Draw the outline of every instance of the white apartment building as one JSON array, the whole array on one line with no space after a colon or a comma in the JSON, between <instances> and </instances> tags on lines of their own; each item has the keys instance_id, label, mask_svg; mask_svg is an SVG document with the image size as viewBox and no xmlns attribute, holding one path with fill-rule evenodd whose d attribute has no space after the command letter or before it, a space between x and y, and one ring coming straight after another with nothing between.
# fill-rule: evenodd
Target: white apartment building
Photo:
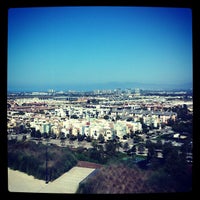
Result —
<instances>
[{"instance_id":1,"label":"white apartment building","mask_svg":"<svg viewBox=\"0 0 200 200\"><path fill-rule=\"evenodd\" d=\"M62 117L66 117L66 112L61 108L57 109L55 109L55 112L57 116Z\"/></svg>"},{"instance_id":2,"label":"white apartment building","mask_svg":"<svg viewBox=\"0 0 200 200\"><path fill-rule=\"evenodd\" d=\"M114 126L115 132L116 130L116 135L121 139L123 139L123 136L126 135L127 131L126 133L126 124L125 124L121 121L117 122Z\"/></svg>"},{"instance_id":3,"label":"white apartment building","mask_svg":"<svg viewBox=\"0 0 200 200\"><path fill-rule=\"evenodd\" d=\"M139 122L132 122L131 124L133 127L133 132L140 131L142 131L142 124Z\"/></svg>"}]
</instances>

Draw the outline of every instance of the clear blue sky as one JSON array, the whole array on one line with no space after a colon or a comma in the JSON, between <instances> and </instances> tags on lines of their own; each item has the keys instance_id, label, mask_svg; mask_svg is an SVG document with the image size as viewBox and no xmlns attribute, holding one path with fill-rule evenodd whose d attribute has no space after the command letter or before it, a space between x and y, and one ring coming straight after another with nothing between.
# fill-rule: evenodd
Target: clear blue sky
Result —
<instances>
[{"instance_id":1,"label":"clear blue sky","mask_svg":"<svg viewBox=\"0 0 200 200\"><path fill-rule=\"evenodd\" d=\"M52 88L66 90L72 88L84 87L88 84L95 85L95 84L111 82L133 82L163 84L177 84L192 83L193 76L192 75L193 66L192 53L192 11L188 8L173 8L129 7L103 7L99 6L93 7L85 7L82 6L78 7L14 8L9 9L8 16L8 90L46 90Z\"/></svg>"}]
</instances>

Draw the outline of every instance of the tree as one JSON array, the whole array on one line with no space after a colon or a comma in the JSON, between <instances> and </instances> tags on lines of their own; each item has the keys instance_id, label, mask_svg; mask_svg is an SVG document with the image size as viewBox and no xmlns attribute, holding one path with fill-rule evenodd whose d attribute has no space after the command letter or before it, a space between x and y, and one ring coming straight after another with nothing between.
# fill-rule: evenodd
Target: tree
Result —
<instances>
[{"instance_id":1,"label":"tree","mask_svg":"<svg viewBox=\"0 0 200 200\"><path fill-rule=\"evenodd\" d=\"M25 113L23 111L19 111L18 115L19 114L20 115L24 115Z\"/></svg>"},{"instance_id":2,"label":"tree","mask_svg":"<svg viewBox=\"0 0 200 200\"><path fill-rule=\"evenodd\" d=\"M99 112L97 110L96 113L96 118L98 119Z\"/></svg>"},{"instance_id":3,"label":"tree","mask_svg":"<svg viewBox=\"0 0 200 200\"><path fill-rule=\"evenodd\" d=\"M96 140L92 140L92 143L91 144L94 149L97 149L97 141Z\"/></svg>"},{"instance_id":4,"label":"tree","mask_svg":"<svg viewBox=\"0 0 200 200\"><path fill-rule=\"evenodd\" d=\"M116 117L116 120L120 120L121 118L118 114Z\"/></svg>"},{"instance_id":5,"label":"tree","mask_svg":"<svg viewBox=\"0 0 200 200\"><path fill-rule=\"evenodd\" d=\"M114 141L110 140L107 142L106 142L105 146L106 152L108 155L112 156L116 154L116 143Z\"/></svg>"},{"instance_id":6,"label":"tree","mask_svg":"<svg viewBox=\"0 0 200 200\"><path fill-rule=\"evenodd\" d=\"M150 140L147 140L146 143L146 148L148 149L148 153L147 158L148 160L152 160L151 159L156 157L155 146Z\"/></svg>"},{"instance_id":7,"label":"tree","mask_svg":"<svg viewBox=\"0 0 200 200\"><path fill-rule=\"evenodd\" d=\"M41 130L37 130L35 134L35 137L39 139L41 139L42 135L40 131Z\"/></svg>"},{"instance_id":8,"label":"tree","mask_svg":"<svg viewBox=\"0 0 200 200\"><path fill-rule=\"evenodd\" d=\"M108 114L107 116L106 114L104 117L105 120L108 120L109 118Z\"/></svg>"},{"instance_id":9,"label":"tree","mask_svg":"<svg viewBox=\"0 0 200 200\"><path fill-rule=\"evenodd\" d=\"M75 141L77 138L78 137L72 134L69 134L69 140L71 141Z\"/></svg>"},{"instance_id":10,"label":"tree","mask_svg":"<svg viewBox=\"0 0 200 200\"><path fill-rule=\"evenodd\" d=\"M165 144L164 142L163 148L163 152L162 150L163 155L163 159L166 160L168 156L174 148L171 142L166 142Z\"/></svg>"},{"instance_id":11,"label":"tree","mask_svg":"<svg viewBox=\"0 0 200 200\"><path fill-rule=\"evenodd\" d=\"M134 133L132 129L130 131L130 138L133 139L134 135Z\"/></svg>"},{"instance_id":12,"label":"tree","mask_svg":"<svg viewBox=\"0 0 200 200\"><path fill-rule=\"evenodd\" d=\"M191 189L192 185L192 175L190 170L189 170L185 156L181 154L179 154L178 149L172 146L168 146L164 148L164 157L165 159L164 170L171 176L176 180L176 186L178 190L183 191L190 189Z\"/></svg>"},{"instance_id":13,"label":"tree","mask_svg":"<svg viewBox=\"0 0 200 200\"><path fill-rule=\"evenodd\" d=\"M23 135L22 140L23 141L25 141L27 139L26 135Z\"/></svg>"},{"instance_id":14,"label":"tree","mask_svg":"<svg viewBox=\"0 0 200 200\"><path fill-rule=\"evenodd\" d=\"M40 110L39 113L41 114L45 114L44 110Z\"/></svg>"},{"instance_id":15,"label":"tree","mask_svg":"<svg viewBox=\"0 0 200 200\"><path fill-rule=\"evenodd\" d=\"M50 136L52 139L56 139L56 137L57 137L55 133L51 132Z\"/></svg>"},{"instance_id":16,"label":"tree","mask_svg":"<svg viewBox=\"0 0 200 200\"><path fill-rule=\"evenodd\" d=\"M61 146L65 146L66 137L65 139L65 137L61 137L60 140Z\"/></svg>"},{"instance_id":17,"label":"tree","mask_svg":"<svg viewBox=\"0 0 200 200\"><path fill-rule=\"evenodd\" d=\"M49 138L49 135L46 131L45 133L44 131L43 136L45 139Z\"/></svg>"},{"instance_id":18,"label":"tree","mask_svg":"<svg viewBox=\"0 0 200 200\"><path fill-rule=\"evenodd\" d=\"M137 135L141 133L141 131L137 130L135 131L135 135Z\"/></svg>"},{"instance_id":19,"label":"tree","mask_svg":"<svg viewBox=\"0 0 200 200\"><path fill-rule=\"evenodd\" d=\"M115 140L117 141L115 142L117 151L119 152L119 148L123 145L122 144L119 140Z\"/></svg>"},{"instance_id":20,"label":"tree","mask_svg":"<svg viewBox=\"0 0 200 200\"><path fill-rule=\"evenodd\" d=\"M84 135L81 135L79 132L77 135L77 138L79 142L84 140Z\"/></svg>"},{"instance_id":21,"label":"tree","mask_svg":"<svg viewBox=\"0 0 200 200\"><path fill-rule=\"evenodd\" d=\"M132 117L128 117L126 121L129 121L127 122L132 121L133 121L133 118Z\"/></svg>"},{"instance_id":22,"label":"tree","mask_svg":"<svg viewBox=\"0 0 200 200\"><path fill-rule=\"evenodd\" d=\"M88 135L86 138L87 143L88 142L91 142L92 140L90 136Z\"/></svg>"},{"instance_id":23,"label":"tree","mask_svg":"<svg viewBox=\"0 0 200 200\"><path fill-rule=\"evenodd\" d=\"M89 156L90 158L95 160L99 162L101 162L101 158L100 160L101 156L100 152L95 148L93 148L89 150Z\"/></svg>"},{"instance_id":24,"label":"tree","mask_svg":"<svg viewBox=\"0 0 200 200\"><path fill-rule=\"evenodd\" d=\"M139 143L138 148L139 153L142 154L144 152L145 148L145 144L143 143Z\"/></svg>"},{"instance_id":25,"label":"tree","mask_svg":"<svg viewBox=\"0 0 200 200\"><path fill-rule=\"evenodd\" d=\"M172 118L168 119L167 122L168 126L173 126L175 122L174 121Z\"/></svg>"},{"instance_id":26,"label":"tree","mask_svg":"<svg viewBox=\"0 0 200 200\"><path fill-rule=\"evenodd\" d=\"M123 135L123 139L126 140L127 139L127 135Z\"/></svg>"},{"instance_id":27,"label":"tree","mask_svg":"<svg viewBox=\"0 0 200 200\"><path fill-rule=\"evenodd\" d=\"M129 148L129 146L128 142L126 142L123 147L126 152Z\"/></svg>"},{"instance_id":28,"label":"tree","mask_svg":"<svg viewBox=\"0 0 200 200\"><path fill-rule=\"evenodd\" d=\"M104 143L105 142L105 138L104 138L103 134L100 133L98 137L99 144L100 143Z\"/></svg>"},{"instance_id":29,"label":"tree","mask_svg":"<svg viewBox=\"0 0 200 200\"><path fill-rule=\"evenodd\" d=\"M142 123L142 127L143 133L147 133L149 130L148 126L146 124Z\"/></svg>"},{"instance_id":30,"label":"tree","mask_svg":"<svg viewBox=\"0 0 200 200\"><path fill-rule=\"evenodd\" d=\"M61 146L65 146L66 137L64 132L60 132L60 140Z\"/></svg>"},{"instance_id":31,"label":"tree","mask_svg":"<svg viewBox=\"0 0 200 200\"><path fill-rule=\"evenodd\" d=\"M136 135L133 137L133 143L138 143L142 141L143 140L140 136Z\"/></svg>"},{"instance_id":32,"label":"tree","mask_svg":"<svg viewBox=\"0 0 200 200\"><path fill-rule=\"evenodd\" d=\"M166 125L165 123L161 123L161 128L164 129Z\"/></svg>"},{"instance_id":33,"label":"tree","mask_svg":"<svg viewBox=\"0 0 200 200\"><path fill-rule=\"evenodd\" d=\"M19 133L23 133L25 128L24 125L20 125L19 128Z\"/></svg>"},{"instance_id":34,"label":"tree","mask_svg":"<svg viewBox=\"0 0 200 200\"><path fill-rule=\"evenodd\" d=\"M155 148L158 149L162 149L162 145L163 147L161 139L158 139L155 145Z\"/></svg>"},{"instance_id":35,"label":"tree","mask_svg":"<svg viewBox=\"0 0 200 200\"><path fill-rule=\"evenodd\" d=\"M152 141L147 139L146 142L146 143L145 147L148 148L151 146L153 146L153 145Z\"/></svg>"},{"instance_id":36,"label":"tree","mask_svg":"<svg viewBox=\"0 0 200 200\"><path fill-rule=\"evenodd\" d=\"M78 119L79 117L78 116L74 114L75 115L71 115L71 118L74 119Z\"/></svg>"},{"instance_id":37,"label":"tree","mask_svg":"<svg viewBox=\"0 0 200 200\"><path fill-rule=\"evenodd\" d=\"M36 132L35 128L31 128L31 137L36 137Z\"/></svg>"},{"instance_id":38,"label":"tree","mask_svg":"<svg viewBox=\"0 0 200 200\"><path fill-rule=\"evenodd\" d=\"M133 144L132 148L127 151L127 155L131 155L134 156L135 155L137 150L136 151L136 146L134 145Z\"/></svg>"},{"instance_id":39,"label":"tree","mask_svg":"<svg viewBox=\"0 0 200 200\"><path fill-rule=\"evenodd\" d=\"M66 139L65 133L64 132L60 132L60 139Z\"/></svg>"}]
</instances>

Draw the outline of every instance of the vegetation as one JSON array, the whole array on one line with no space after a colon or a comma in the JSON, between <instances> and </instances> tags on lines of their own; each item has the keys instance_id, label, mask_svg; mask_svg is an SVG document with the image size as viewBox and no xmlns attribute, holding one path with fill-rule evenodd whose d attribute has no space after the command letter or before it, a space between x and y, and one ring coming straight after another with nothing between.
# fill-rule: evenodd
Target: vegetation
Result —
<instances>
[{"instance_id":1,"label":"vegetation","mask_svg":"<svg viewBox=\"0 0 200 200\"><path fill-rule=\"evenodd\" d=\"M188 110L187 105L183 105L181 108L181 106L177 106L173 108L172 107L172 111L176 112L177 114L177 119L176 121L170 120L168 121L168 125L171 126L174 131L180 133L187 133L188 135L188 136L192 137L193 125L193 116Z\"/></svg>"},{"instance_id":2,"label":"vegetation","mask_svg":"<svg viewBox=\"0 0 200 200\"><path fill-rule=\"evenodd\" d=\"M111 141L106 144L106 148L104 151L103 145L98 143L94 140L92 143L92 148L88 149L81 147L72 150L66 147L60 147L56 145L45 145L40 142L37 144L33 141L25 141L27 140L19 141L15 139L8 141L8 166L12 169L21 171L33 176L39 179L46 180L46 159L47 157L48 180L52 181L57 178L64 173L74 166L75 166L78 160L93 162L101 164L105 164L119 159L127 155L116 151L117 146L116 142ZM60 142L64 142L63 138Z\"/></svg>"},{"instance_id":3,"label":"vegetation","mask_svg":"<svg viewBox=\"0 0 200 200\"><path fill-rule=\"evenodd\" d=\"M91 140L92 148L79 147L75 149L70 149L67 147L61 147L54 145L49 146L39 143L23 140L20 142L16 140L8 140L8 167L22 171L39 179L46 180L46 173L48 176L48 180L52 181L64 173L77 164L77 161L87 161L105 165L97 172L82 182L77 192L80 193L137 193L184 192L191 191L192 187L192 170L191 166L186 159L186 155L192 151L192 147L190 142L186 140L181 147L174 147L170 141L163 144L160 139L155 143L150 140L146 140L146 144L142 142L138 144L138 151L142 153L145 147L148 149L148 156L136 155L136 145L129 149L128 143L123 145L124 150L124 154L118 150L119 146L122 147L118 140L116 139L108 141L104 144L100 139L94 140L88 137L88 140ZM39 131L36 135L40 137ZM48 162L46 167L46 157Z\"/></svg>"},{"instance_id":4,"label":"vegetation","mask_svg":"<svg viewBox=\"0 0 200 200\"><path fill-rule=\"evenodd\" d=\"M156 173L150 170L143 170L136 166L130 168L124 165L120 164L113 164L99 169L95 174L87 179L80 183L77 193L92 194L115 194L138 193L147 193L170 192L175 192L175 189L172 187L165 186L166 182L164 178L167 177L158 177ZM161 181L162 187L160 184ZM159 184L158 183L159 180Z\"/></svg>"},{"instance_id":5,"label":"vegetation","mask_svg":"<svg viewBox=\"0 0 200 200\"><path fill-rule=\"evenodd\" d=\"M183 148L174 147L170 142L163 144L158 139L157 143L152 143L151 141L147 141L146 146L149 150L148 157L142 156L140 157L132 153L131 156L123 156L124 154L120 157L119 153L114 159L107 161L107 165L102 168L95 174L83 181L79 186L77 193L145 193L152 193L175 192L188 192L192 190L192 166L186 162L186 154L188 150L186 143ZM158 152L162 152L162 157L158 157Z\"/></svg>"},{"instance_id":6,"label":"vegetation","mask_svg":"<svg viewBox=\"0 0 200 200\"><path fill-rule=\"evenodd\" d=\"M95 174L89 177L79 184L79 189L78 187L77 193L86 194L109 194L144 193L160 193L183 192L187 192L191 191L191 174L187 172L182 174L182 178L186 180L177 179L177 176L174 176L166 171L165 168L161 167L157 168L157 170L149 169L148 170L142 169L138 166L134 164L130 166L130 159L128 162L124 162L124 164L120 163L114 163L103 167L97 170Z\"/></svg>"},{"instance_id":7,"label":"vegetation","mask_svg":"<svg viewBox=\"0 0 200 200\"><path fill-rule=\"evenodd\" d=\"M100 164L106 164L113 161L113 160L117 160L123 157L127 155L118 151L117 150L119 143L113 140L111 140L105 143L105 149L104 146L100 143L99 143L95 140L93 140L92 143L92 148L87 149L82 147L80 147L76 149L73 150L77 159L79 160L93 162Z\"/></svg>"},{"instance_id":8,"label":"vegetation","mask_svg":"<svg viewBox=\"0 0 200 200\"><path fill-rule=\"evenodd\" d=\"M51 181L57 178L77 164L77 160L74 154L67 148L63 148L53 145L48 146L41 143L37 144L32 141L27 142L27 141L20 142L15 140L16 141L8 141L8 166L12 169L21 171L33 176L39 179ZM46 166L46 160L47 162L47 169Z\"/></svg>"}]
</instances>

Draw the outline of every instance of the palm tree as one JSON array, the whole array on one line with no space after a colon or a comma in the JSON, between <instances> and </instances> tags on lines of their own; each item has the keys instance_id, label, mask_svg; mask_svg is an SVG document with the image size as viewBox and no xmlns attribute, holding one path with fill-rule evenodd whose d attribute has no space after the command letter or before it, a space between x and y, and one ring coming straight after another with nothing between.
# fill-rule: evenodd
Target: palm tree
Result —
<instances>
[{"instance_id":1,"label":"palm tree","mask_svg":"<svg viewBox=\"0 0 200 200\"><path fill-rule=\"evenodd\" d=\"M126 152L129 148L129 146L128 142L126 142L123 147L123 148Z\"/></svg>"},{"instance_id":2,"label":"palm tree","mask_svg":"<svg viewBox=\"0 0 200 200\"><path fill-rule=\"evenodd\" d=\"M139 153L142 154L144 152L145 148L145 144L143 143L139 143L138 148Z\"/></svg>"}]
</instances>

